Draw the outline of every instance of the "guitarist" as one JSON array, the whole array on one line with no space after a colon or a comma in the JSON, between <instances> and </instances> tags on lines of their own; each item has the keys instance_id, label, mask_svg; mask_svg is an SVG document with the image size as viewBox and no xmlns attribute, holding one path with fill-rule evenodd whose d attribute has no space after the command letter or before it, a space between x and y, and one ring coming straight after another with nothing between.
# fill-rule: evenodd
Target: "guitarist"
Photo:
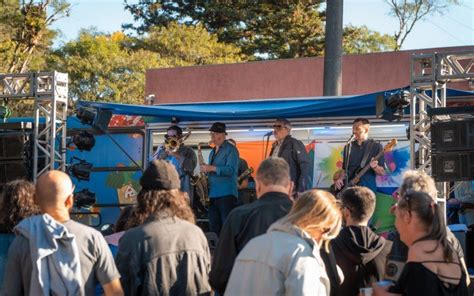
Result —
<instances>
[{"instance_id":1,"label":"guitarist","mask_svg":"<svg viewBox=\"0 0 474 296\"><path fill-rule=\"evenodd\" d=\"M369 138L369 133L370 123L368 119L362 118L358 118L354 120L352 130L353 134L347 145L344 148L343 171L340 178L336 180L334 184L337 190L341 190L344 186L346 184L354 178L358 172L366 166L370 164L370 168L366 173L362 175L358 184L356 185L368 187L375 193L376 191L376 175L384 175L385 172L383 152L381 157L377 160L373 158L383 150L382 145L374 140Z\"/></svg>"}]
</instances>

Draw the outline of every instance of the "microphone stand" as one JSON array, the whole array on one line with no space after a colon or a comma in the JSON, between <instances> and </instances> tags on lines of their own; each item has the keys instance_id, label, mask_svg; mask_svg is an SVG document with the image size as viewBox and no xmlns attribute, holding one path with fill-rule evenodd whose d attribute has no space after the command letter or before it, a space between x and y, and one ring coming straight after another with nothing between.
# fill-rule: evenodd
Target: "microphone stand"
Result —
<instances>
[{"instance_id":1,"label":"microphone stand","mask_svg":"<svg viewBox=\"0 0 474 296\"><path fill-rule=\"evenodd\" d=\"M263 141L265 141L265 137L267 137L265 145L264 155L262 159L266 159L267 157L268 147L269 143L269 139L271 135L271 133L269 134L267 134L263 136Z\"/></svg>"},{"instance_id":2,"label":"microphone stand","mask_svg":"<svg viewBox=\"0 0 474 296\"><path fill-rule=\"evenodd\" d=\"M353 141L354 141L351 136L351 139L348 144L349 144L349 146L346 155L346 160L345 175L345 179L347 183L346 184L350 183L349 182L349 176L348 169L350 158L351 150Z\"/></svg>"}]
</instances>

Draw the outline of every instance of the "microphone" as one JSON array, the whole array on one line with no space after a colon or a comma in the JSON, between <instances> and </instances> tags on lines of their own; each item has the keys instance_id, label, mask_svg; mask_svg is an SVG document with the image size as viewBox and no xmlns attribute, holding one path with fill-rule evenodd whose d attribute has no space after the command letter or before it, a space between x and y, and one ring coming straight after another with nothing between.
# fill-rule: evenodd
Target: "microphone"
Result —
<instances>
[{"instance_id":1,"label":"microphone","mask_svg":"<svg viewBox=\"0 0 474 296\"><path fill-rule=\"evenodd\" d=\"M273 133L273 131L269 131L271 132L267 132L266 135L265 133L263 137L268 137L272 135Z\"/></svg>"},{"instance_id":2,"label":"microphone","mask_svg":"<svg viewBox=\"0 0 474 296\"><path fill-rule=\"evenodd\" d=\"M348 144L355 140L355 137L357 137L353 134L352 134L349 140L348 140L346 144Z\"/></svg>"}]
</instances>

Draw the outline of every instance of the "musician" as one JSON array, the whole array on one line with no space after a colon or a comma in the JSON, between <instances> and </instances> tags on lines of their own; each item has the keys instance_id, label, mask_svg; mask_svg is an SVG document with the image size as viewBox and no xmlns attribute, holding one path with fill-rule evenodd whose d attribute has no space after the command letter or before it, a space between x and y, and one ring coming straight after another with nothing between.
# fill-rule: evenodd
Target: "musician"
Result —
<instances>
[{"instance_id":1,"label":"musician","mask_svg":"<svg viewBox=\"0 0 474 296\"><path fill-rule=\"evenodd\" d=\"M234 207L236 203L238 195L237 186L237 173L239 158L238 150L226 140L226 124L219 122L214 122L210 129L211 141L215 146L211 151L209 157L208 165L205 164L200 166L201 172L208 173L209 191L210 204L209 209L209 225L210 231L219 235L223 224L227 216Z\"/></svg>"},{"instance_id":2,"label":"musician","mask_svg":"<svg viewBox=\"0 0 474 296\"><path fill-rule=\"evenodd\" d=\"M294 191L297 193L301 193L311 188L311 164L309 156L304 145L301 141L294 138L290 135L291 129L292 127L290 122L286 119L282 118L277 118L273 126L273 134L276 140L273 144L270 154L271 157L281 157L287 162L290 168L290 174L291 180L294 184Z\"/></svg>"},{"instance_id":3,"label":"musician","mask_svg":"<svg viewBox=\"0 0 474 296\"><path fill-rule=\"evenodd\" d=\"M385 171L384 164L384 159L383 152L381 157L377 161L373 158L383 150L382 145L374 140L369 138L369 133L370 123L368 119L362 118L358 118L353 121L352 131L353 135L350 141L344 148L343 172L339 178L335 181L334 185L338 190L344 188L345 181L349 181L353 179L359 170L370 164L370 168L360 179L359 186L364 186L369 188L376 194L376 175L384 175Z\"/></svg>"},{"instance_id":4,"label":"musician","mask_svg":"<svg viewBox=\"0 0 474 296\"><path fill-rule=\"evenodd\" d=\"M238 180L238 194L239 200L238 205L240 205L252 202L255 195L249 192L244 189L254 189L255 187L254 181L251 175L248 171L249 167L247 161L241 157L239 158L238 173L237 172ZM229 142L237 148L236 140L232 139L228 139L228 143Z\"/></svg>"},{"instance_id":5,"label":"musician","mask_svg":"<svg viewBox=\"0 0 474 296\"><path fill-rule=\"evenodd\" d=\"M163 159L174 165L179 175L181 183L180 191L186 192L192 202L193 199L193 192L191 184L191 178L194 174L194 170L197 164L197 158L193 149L181 143L183 136L183 132L181 128L175 124L167 128L167 132L164 138L165 138L164 145L159 146L155 154L153 155L152 159ZM170 144L170 140L171 140L178 145L173 148Z\"/></svg>"}]
</instances>

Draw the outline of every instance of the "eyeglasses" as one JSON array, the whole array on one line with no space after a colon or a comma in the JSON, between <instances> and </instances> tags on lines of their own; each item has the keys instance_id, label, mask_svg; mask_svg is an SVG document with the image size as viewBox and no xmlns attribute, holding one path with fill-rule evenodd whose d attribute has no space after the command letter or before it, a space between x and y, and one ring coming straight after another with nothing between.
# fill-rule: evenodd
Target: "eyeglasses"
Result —
<instances>
[{"instance_id":1,"label":"eyeglasses","mask_svg":"<svg viewBox=\"0 0 474 296\"><path fill-rule=\"evenodd\" d=\"M274 130L280 130L284 128L288 128L282 125L274 125L272 126Z\"/></svg>"}]
</instances>

